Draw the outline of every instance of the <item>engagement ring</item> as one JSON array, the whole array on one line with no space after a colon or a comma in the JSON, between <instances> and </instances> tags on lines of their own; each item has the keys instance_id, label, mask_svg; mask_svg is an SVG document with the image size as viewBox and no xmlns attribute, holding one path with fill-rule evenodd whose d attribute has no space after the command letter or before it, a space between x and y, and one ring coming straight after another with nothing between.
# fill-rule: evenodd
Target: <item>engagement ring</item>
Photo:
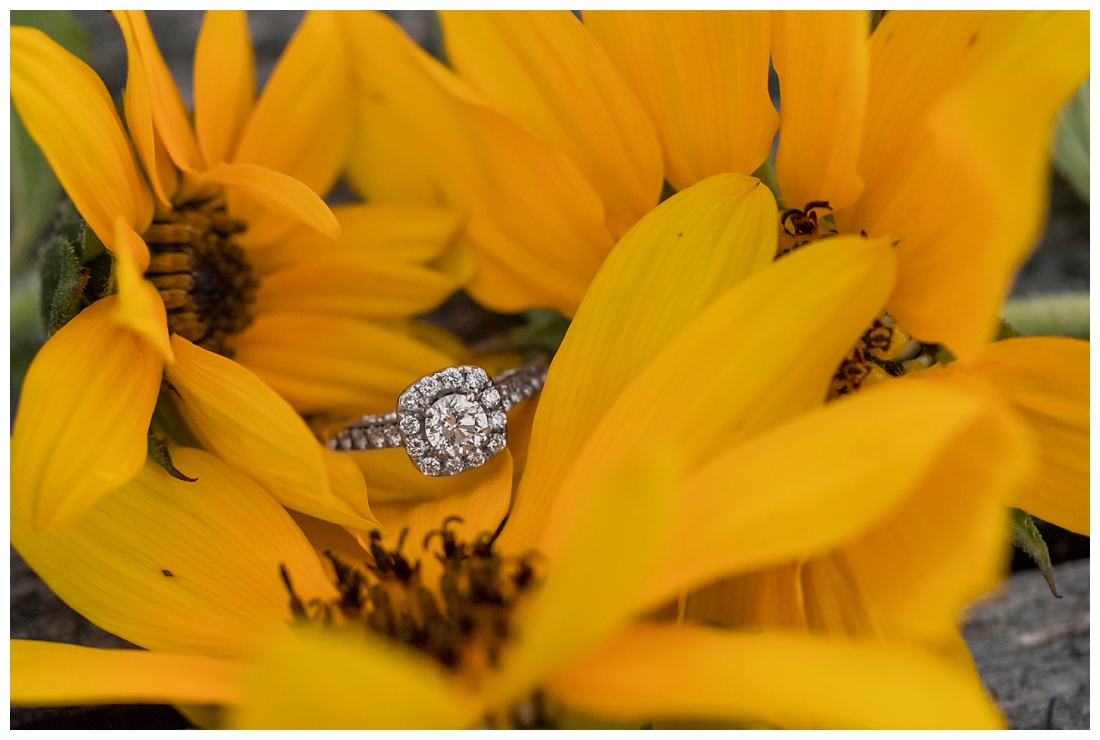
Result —
<instances>
[{"instance_id":1,"label":"engagement ring","mask_svg":"<svg viewBox=\"0 0 1100 740\"><path fill-rule=\"evenodd\" d=\"M530 365L506 371L491 379L484 369L474 366L451 367L421 378L409 386L398 398L397 410L382 414L368 415L348 425L325 443L330 450L355 451L404 447L412 461L421 472L430 476L448 476L481 466L507 445L507 411L542 388L546 375L545 367Z\"/></svg>"}]
</instances>

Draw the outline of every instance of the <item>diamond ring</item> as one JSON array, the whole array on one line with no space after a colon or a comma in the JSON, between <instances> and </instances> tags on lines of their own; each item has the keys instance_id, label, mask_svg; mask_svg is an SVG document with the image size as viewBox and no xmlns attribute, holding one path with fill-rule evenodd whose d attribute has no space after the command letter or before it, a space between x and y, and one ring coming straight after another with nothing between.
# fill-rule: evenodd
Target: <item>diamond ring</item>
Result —
<instances>
[{"instance_id":1,"label":"diamond ring","mask_svg":"<svg viewBox=\"0 0 1100 740\"><path fill-rule=\"evenodd\" d=\"M427 476L448 476L481 466L507 445L507 411L542 388L547 371L543 366L529 365L506 371L491 379L484 369L474 366L450 367L419 379L408 387L399 397L397 410L382 414L368 415L348 425L325 443L330 450L355 451L404 447L415 466Z\"/></svg>"}]
</instances>

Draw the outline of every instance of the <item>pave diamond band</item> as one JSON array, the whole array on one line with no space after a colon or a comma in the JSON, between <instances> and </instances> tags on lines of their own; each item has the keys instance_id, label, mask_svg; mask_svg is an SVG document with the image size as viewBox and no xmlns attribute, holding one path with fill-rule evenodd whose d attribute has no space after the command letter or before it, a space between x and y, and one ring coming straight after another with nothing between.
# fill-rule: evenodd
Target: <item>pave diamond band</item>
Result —
<instances>
[{"instance_id":1,"label":"pave diamond band","mask_svg":"<svg viewBox=\"0 0 1100 740\"><path fill-rule=\"evenodd\" d=\"M418 469L428 476L447 476L481 466L507 445L507 411L542 388L546 375L544 366L530 365L506 371L490 379L485 370L475 366L450 367L417 380L400 395L397 409L388 413L365 416L345 427L325 444L330 449L340 451L358 451L399 447L404 447Z\"/></svg>"}]
</instances>

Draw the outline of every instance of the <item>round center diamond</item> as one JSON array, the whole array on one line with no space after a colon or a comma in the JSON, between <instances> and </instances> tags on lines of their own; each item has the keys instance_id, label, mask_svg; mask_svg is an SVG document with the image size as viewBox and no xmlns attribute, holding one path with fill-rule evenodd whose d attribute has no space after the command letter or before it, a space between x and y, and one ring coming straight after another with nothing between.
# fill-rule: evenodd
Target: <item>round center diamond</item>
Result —
<instances>
[{"instance_id":1,"label":"round center diamond","mask_svg":"<svg viewBox=\"0 0 1100 740\"><path fill-rule=\"evenodd\" d=\"M436 449L453 456L466 456L483 446L488 441L490 434L490 426L485 412L481 405L462 394L452 394L441 397L425 411L425 433L430 444Z\"/></svg>"}]
</instances>

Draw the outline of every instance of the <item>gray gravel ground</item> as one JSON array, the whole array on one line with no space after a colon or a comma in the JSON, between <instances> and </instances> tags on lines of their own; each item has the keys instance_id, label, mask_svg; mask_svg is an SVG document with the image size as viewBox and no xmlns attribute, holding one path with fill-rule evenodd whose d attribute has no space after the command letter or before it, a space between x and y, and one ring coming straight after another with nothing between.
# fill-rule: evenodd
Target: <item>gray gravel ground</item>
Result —
<instances>
[{"instance_id":1,"label":"gray gravel ground","mask_svg":"<svg viewBox=\"0 0 1100 740\"><path fill-rule=\"evenodd\" d=\"M1090 579L1090 560L1064 563L1054 568L1061 599L1054 599L1038 571L1026 571L1014 574L1000 593L973 609L963 633L986 687L999 703L1014 729L1089 729L1090 725Z\"/></svg>"},{"instance_id":2,"label":"gray gravel ground","mask_svg":"<svg viewBox=\"0 0 1100 740\"><path fill-rule=\"evenodd\" d=\"M1013 727L1021 729L1080 729L1089 727L1089 560L1057 565L1056 574L1064 599L1053 599L1037 571L1017 573L1007 581L1002 594L975 608L964 633L986 686L998 700ZM1089 290L1089 210L1059 177L1053 178L1051 216L1037 251L1021 270L1013 289L1013 296ZM11 550L11 637L62 641L100 647L129 647L128 643L93 626L62 603ZM165 708L85 708L11 709L11 728L80 727L119 728L187 726L173 710ZM150 24L186 100L190 103L191 57L202 19L199 11L151 11ZM92 41L92 65L115 95L125 83L125 51L120 33L111 16L102 11L74 11L77 20L89 31ZM257 82L262 85L303 13L296 11L253 11L248 15L257 59ZM428 48L439 48L439 26L430 12L394 10L393 14L415 40Z\"/></svg>"}]
</instances>

